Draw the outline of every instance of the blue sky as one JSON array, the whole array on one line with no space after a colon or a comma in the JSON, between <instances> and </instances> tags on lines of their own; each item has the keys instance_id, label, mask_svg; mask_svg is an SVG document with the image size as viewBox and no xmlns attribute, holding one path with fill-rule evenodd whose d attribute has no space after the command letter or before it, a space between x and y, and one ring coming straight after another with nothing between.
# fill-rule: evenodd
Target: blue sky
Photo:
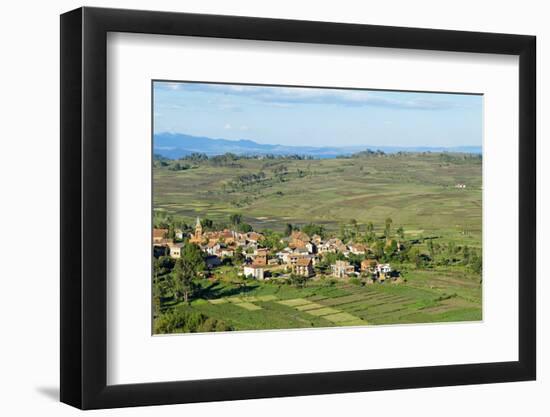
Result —
<instances>
[{"instance_id":1,"label":"blue sky","mask_svg":"<svg viewBox=\"0 0 550 417\"><path fill-rule=\"evenodd\" d=\"M419 93L384 91L253 86L229 84L182 83L154 81L154 133L169 132L234 140L247 139L266 144L322 146L382 145L387 146L461 146L465 145L482 146L482 95Z\"/></svg>"}]
</instances>

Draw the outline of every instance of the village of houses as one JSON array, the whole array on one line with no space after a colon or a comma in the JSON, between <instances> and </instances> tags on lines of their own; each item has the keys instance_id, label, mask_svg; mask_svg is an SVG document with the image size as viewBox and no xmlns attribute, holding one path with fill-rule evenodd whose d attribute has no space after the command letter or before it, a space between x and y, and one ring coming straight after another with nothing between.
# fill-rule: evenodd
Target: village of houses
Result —
<instances>
[{"instance_id":1,"label":"village of houses","mask_svg":"<svg viewBox=\"0 0 550 417\"><path fill-rule=\"evenodd\" d=\"M345 243L334 237L324 240L318 235L309 236L301 231L293 231L291 235L281 240L286 247L279 251L271 251L263 245L264 235L254 231L243 233L228 229L216 231L204 231L199 218L197 218L194 233L185 234L180 230L175 230L175 239L168 238L168 229L153 228L153 252L156 257L165 255L175 259L180 258L182 248L187 242L199 246L204 253L207 267L210 271L223 264L225 258L233 259L240 253L243 261L239 275L258 280L267 280L287 277L291 274L309 279L313 279L328 276L338 279L365 277L367 284L381 283L389 280L393 283L403 282L397 271L393 271L389 263L380 263L365 244L351 242ZM331 253L343 255L340 260L335 260L324 273L316 272L315 266L322 261L324 256ZM363 258L358 267L346 259L352 254Z\"/></svg>"}]
</instances>

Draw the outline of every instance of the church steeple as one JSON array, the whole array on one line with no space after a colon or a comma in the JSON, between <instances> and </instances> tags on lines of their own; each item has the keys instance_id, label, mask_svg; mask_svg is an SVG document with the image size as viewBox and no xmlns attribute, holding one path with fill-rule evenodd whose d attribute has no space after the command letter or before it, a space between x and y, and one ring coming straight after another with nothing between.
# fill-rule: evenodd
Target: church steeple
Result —
<instances>
[{"instance_id":1,"label":"church steeple","mask_svg":"<svg viewBox=\"0 0 550 417\"><path fill-rule=\"evenodd\" d=\"M198 217L197 217L195 229L195 236L194 236L196 241L201 241L202 239L202 226L200 222L200 218Z\"/></svg>"}]
</instances>

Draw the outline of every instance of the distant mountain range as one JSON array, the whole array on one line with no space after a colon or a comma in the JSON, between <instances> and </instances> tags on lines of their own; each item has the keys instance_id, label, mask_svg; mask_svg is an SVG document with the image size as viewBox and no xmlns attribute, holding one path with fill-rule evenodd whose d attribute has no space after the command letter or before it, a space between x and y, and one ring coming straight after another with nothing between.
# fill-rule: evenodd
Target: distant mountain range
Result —
<instances>
[{"instance_id":1,"label":"distant mountain range","mask_svg":"<svg viewBox=\"0 0 550 417\"><path fill-rule=\"evenodd\" d=\"M380 150L386 153L407 152L449 152L482 154L481 146L433 147L426 146L414 147L367 145L357 146L327 147L293 146L261 144L251 140L232 140L193 136L179 133L160 133L154 135L154 143L153 150L155 154L172 159L178 159L193 153L203 153L209 156L213 156L228 153L233 153L239 155L263 155L267 154L280 155L306 155L318 158L333 158L337 156L344 156L369 149L374 150Z\"/></svg>"}]
</instances>

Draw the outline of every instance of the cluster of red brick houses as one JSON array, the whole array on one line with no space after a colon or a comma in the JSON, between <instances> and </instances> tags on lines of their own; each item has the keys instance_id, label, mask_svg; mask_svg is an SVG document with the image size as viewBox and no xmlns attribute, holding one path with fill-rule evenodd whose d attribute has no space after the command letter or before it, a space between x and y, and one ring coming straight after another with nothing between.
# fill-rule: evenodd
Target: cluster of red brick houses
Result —
<instances>
[{"instance_id":1,"label":"cluster of red brick houses","mask_svg":"<svg viewBox=\"0 0 550 417\"><path fill-rule=\"evenodd\" d=\"M295 231L287 238L281 241L287 244L285 248L278 252L271 254L267 248L262 247L262 241L265 237L260 233L254 232L242 233L227 229L219 231L210 231L204 232L198 217L194 232L188 236L190 242L198 245L205 253L208 267L213 267L221 264L224 258L231 258L240 252L245 259L242 272L246 276L261 280L265 279L267 271L283 271L306 277L313 277L315 273L314 267L327 253L340 253L347 257L351 254L369 256L361 262L359 271L348 260L339 260L332 264L330 274L336 278L343 278L351 276L356 276L362 273L372 274L382 281L391 274L392 270L389 264L381 264L374 258L366 245L352 242L345 244L338 238L331 238L324 240L318 235L309 236L301 231ZM153 243L155 256L168 255L175 259L180 257L183 243L177 243L168 238L168 229L153 229ZM182 231L176 230L175 237L180 240L184 237Z\"/></svg>"}]
</instances>

